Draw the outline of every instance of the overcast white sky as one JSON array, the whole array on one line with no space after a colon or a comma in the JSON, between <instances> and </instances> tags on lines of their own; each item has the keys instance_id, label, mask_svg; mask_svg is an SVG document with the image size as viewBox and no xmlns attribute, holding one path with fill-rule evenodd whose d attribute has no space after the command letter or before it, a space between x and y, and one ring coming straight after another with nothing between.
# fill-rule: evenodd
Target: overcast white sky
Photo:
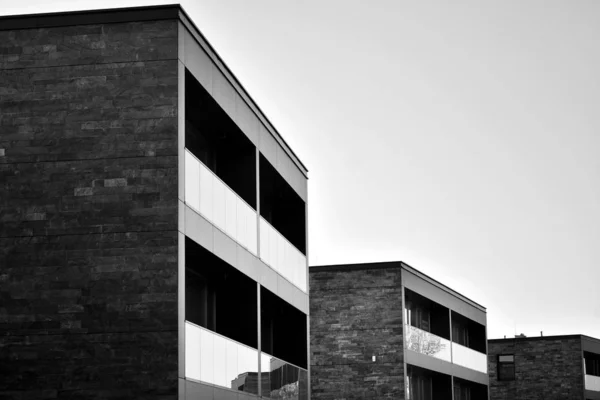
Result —
<instances>
[{"instance_id":1,"label":"overcast white sky","mask_svg":"<svg viewBox=\"0 0 600 400\"><path fill-rule=\"evenodd\" d=\"M600 2L590 1L380 1L183 0L186 11L309 169L309 247L311 265L402 260L488 308L488 337L493 338L524 332L527 336L582 333L600 338L600 23ZM173 3L168 1L106 0L29 0L25 2L0 0L1 15Z\"/></svg>"}]
</instances>

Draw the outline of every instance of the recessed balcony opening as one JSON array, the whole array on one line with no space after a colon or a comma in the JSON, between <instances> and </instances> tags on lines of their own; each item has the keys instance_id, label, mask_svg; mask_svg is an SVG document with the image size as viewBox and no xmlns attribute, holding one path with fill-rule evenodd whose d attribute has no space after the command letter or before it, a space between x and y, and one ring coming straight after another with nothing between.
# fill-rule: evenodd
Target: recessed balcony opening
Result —
<instances>
[{"instance_id":1,"label":"recessed balcony opening","mask_svg":"<svg viewBox=\"0 0 600 400\"><path fill-rule=\"evenodd\" d=\"M486 331L485 326L478 323L462 315L452 311L452 341L460 345L485 354L486 352Z\"/></svg>"},{"instance_id":2,"label":"recessed balcony opening","mask_svg":"<svg viewBox=\"0 0 600 400\"><path fill-rule=\"evenodd\" d=\"M260 158L260 215L276 229L301 252L306 255L306 234L305 203L302 199L274 168L261 153Z\"/></svg>"},{"instance_id":3,"label":"recessed balcony opening","mask_svg":"<svg viewBox=\"0 0 600 400\"><path fill-rule=\"evenodd\" d=\"M460 378L454 377L454 400L488 400L488 390L487 386L474 382L465 380Z\"/></svg>"},{"instance_id":4,"label":"recessed balcony opening","mask_svg":"<svg viewBox=\"0 0 600 400\"><path fill-rule=\"evenodd\" d=\"M257 301L257 287L255 282L221 259L190 239L186 238L186 252L185 256L186 270L186 320L241 343L254 348L258 348Z\"/></svg>"},{"instance_id":5,"label":"recessed balcony opening","mask_svg":"<svg viewBox=\"0 0 600 400\"><path fill-rule=\"evenodd\" d=\"M186 69L185 80L185 116L186 120L185 147L253 208L256 209L256 147L190 72Z\"/></svg>"},{"instance_id":6,"label":"recessed balcony opening","mask_svg":"<svg viewBox=\"0 0 600 400\"><path fill-rule=\"evenodd\" d=\"M405 316L407 324L445 339L450 339L450 332L449 309L417 293L405 288Z\"/></svg>"},{"instance_id":7,"label":"recessed balcony opening","mask_svg":"<svg viewBox=\"0 0 600 400\"><path fill-rule=\"evenodd\" d=\"M585 351L584 354L585 374L593 376L600 377L600 354L593 353Z\"/></svg>"},{"instance_id":8,"label":"recessed balcony opening","mask_svg":"<svg viewBox=\"0 0 600 400\"><path fill-rule=\"evenodd\" d=\"M408 364L407 367L407 389L408 391L407 400L452 400L452 389L451 376Z\"/></svg>"},{"instance_id":9,"label":"recessed balcony opening","mask_svg":"<svg viewBox=\"0 0 600 400\"><path fill-rule=\"evenodd\" d=\"M277 296L261 286L261 348L263 352L304 369L307 369L307 328L306 315Z\"/></svg>"}]
</instances>

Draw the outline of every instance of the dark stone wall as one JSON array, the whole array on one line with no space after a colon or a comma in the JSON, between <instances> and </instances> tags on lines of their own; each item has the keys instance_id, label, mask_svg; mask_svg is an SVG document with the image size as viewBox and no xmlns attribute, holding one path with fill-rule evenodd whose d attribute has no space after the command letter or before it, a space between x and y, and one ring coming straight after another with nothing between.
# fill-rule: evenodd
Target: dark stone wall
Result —
<instances>
[{"instance_id":1,"label":"dark stone wall","mask_svg":"<svg viewBox=\"0 0 600 400\"><path fill-rule=\"evenodd\" d=\"M364 270L321 272L310 272L310 309L311 383L313 399L404 399L404 392L401 269L397 268ZM372 361L372 355L376 355L376 362Z\"/></svg>"},{"instance_id":2,"label":"dark stone wall","mask_svg":"<svg viewBox=\"0 0 600 400\"><path fill-rule=\"evenodd\" d=\"M177 396L177 24L176 20L0 31L0 399L165 399Z\"/></svg>"},{"instance_id":3,"label":"dark stone wall","mask_svg":"<svg viewBox=\"0 0 600 400\"><path fill-rule=\"evenodd\" d=\"M488 342L488 368L490 380L490 400L576 400L584 398L584 388L581 345L581 338L577 337L567 338L563 337L557 338L542 338L512 339ZM498 354L515 354L515 381L497 381L497 358Z\"/></svg>"}]
</instances>

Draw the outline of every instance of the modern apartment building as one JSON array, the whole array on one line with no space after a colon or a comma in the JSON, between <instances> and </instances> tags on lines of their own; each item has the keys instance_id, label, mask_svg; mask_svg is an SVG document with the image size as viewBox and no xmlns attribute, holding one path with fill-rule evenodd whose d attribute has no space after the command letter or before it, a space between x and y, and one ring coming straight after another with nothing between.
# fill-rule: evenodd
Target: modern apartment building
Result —
<instances>
[{"instance_id":1,"label":"modern apartment building","mask_svg":"<svg viewBox=\"0 0 600 400\"><path fill-rule=\"evenodd\" d=\"M600 340L583 335L568 335L564 336L517 337L506 339L493 339L488 341L490 388L490 400L536 400L540 399L551 400L567 399L572 400L593 400L600 399Z\"/></svg>"},{"instance_id":2,"label":"modern apartment building","mask_svg":"<svg viewBox=\"0 0 600 400\"><path fill-rule=\"evenodd\" d=\"M0 398L47 399L196 399L309 399L309 310L307 264L307 170L182 9L177 5L7 17L0 18Z\"/></svg>"},{"instance_id":3,"label":"modern apartment building","mask_svg":"<svg viewBox=\"0 0 600 400\"><path fill-rule=\"evenodd\" d=\"M366 399L447 400L488 400L486 309L478 304L402 262L376 263L321 266L310 267L311 365L313 399Z\"/></svg>"}]
</instances>

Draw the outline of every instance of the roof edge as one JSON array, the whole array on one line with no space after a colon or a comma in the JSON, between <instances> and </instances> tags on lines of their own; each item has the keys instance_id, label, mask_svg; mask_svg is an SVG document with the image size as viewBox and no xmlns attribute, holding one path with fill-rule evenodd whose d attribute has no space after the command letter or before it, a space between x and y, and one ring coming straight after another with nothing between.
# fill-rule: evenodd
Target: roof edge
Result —
<instances>
[{"instance_id":1,"label":"roof edge","mask_svg":"<svg viewBox=\"0 0 600 400\"><path fill-rule=\"evenodd\" d=\"M172 19L180 21L195 31L209 49L228 79L241 91L251 104L268 131L285 150L304 176L308 180L308 169L288 144L263 111L252 98L247 91L199 29L180 4L175 3L163 5L127 7L118 8L65 11L48 13L20 14L0 16L0 31L7 30L36 29L80 25L166 20Z\"/></svg>"},{"instance_id":2,"label":"roof edge","mask_svg":"<svg viewBox=\"0 0 600 400\"><path fill-rule=\"evenodd\" d=\"M250 108L255 108L260 120L262 119L266 129L271 133L289 155L307 180L308 178L308 169L278 131L262 109L261 109L235 75L223 60L223 59L195 23L192 18L188 15L183 7L179 7L180 12L179 19L189 29L193 29L203 42L199 45L202 47L206 46L210 52L209 57L213 55L225 74L226 78L230 80L234 87L238 86L240 90L248 99Z\"/></svg>"},{"instance_id":3,"label":"roof edge","mask_svg":"<svg viewBox=\"0 0 600 400\"><path fill-rule=\"evenodd\" d=\"M580 334L571 334L569 335L556 335L544 336L522 337L502 338L492 339L488 339L488 342L500 343L510 341L519 341L542 340L550 340L569 339L582 338L587 336ZM590 337L588 338L595 339Z\"/></svg>"},{"instance_id":4,"label":"roof edge","mask_svg":"<svg viewBox=\"0 0 600 400\"><path fill-rule=\"evenodd\" d=\"M104 23L113 23L143 21L161 20L170 19L178 19L181 8L179 4L164 5L99 9L54 12L50 13L23 14L19 14L4 16L0 16L0 30L31 29L57 27L75 25L84 25Z\"/></svg>"},{"instance_id":5,"label":"roof edge","mask_svg":"<svg viewBox=\"0 0 600 400\"><path fill-rule=\"evenodd\" d=\"M309 273L330 272L337 272L361 270L387 269L396 268L404 269L423 279L461 300L468 303L484 312L487 311L486 307L472 300L444 284L434 279L420 271L402 261L389 261L385 262L362 263L350 264L341 264L329 265L309 266Z\"/></svg>"}]
</instances>

